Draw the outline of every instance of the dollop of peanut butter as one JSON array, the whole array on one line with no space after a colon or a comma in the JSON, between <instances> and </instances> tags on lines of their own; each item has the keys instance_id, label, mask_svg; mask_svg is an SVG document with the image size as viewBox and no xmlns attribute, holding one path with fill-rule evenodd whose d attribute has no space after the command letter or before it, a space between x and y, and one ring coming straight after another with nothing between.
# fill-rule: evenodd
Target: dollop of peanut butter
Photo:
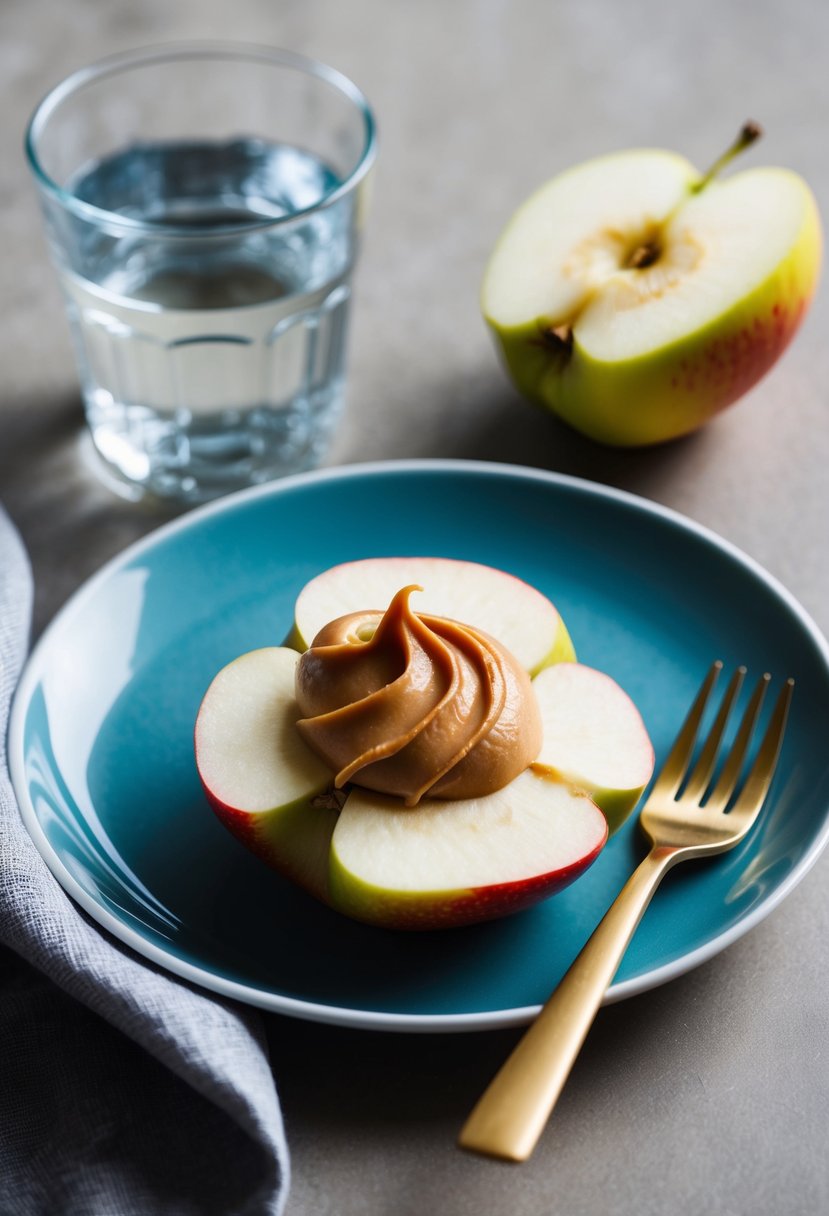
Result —
<instances>
[{"instance_id":1,"label":"dollop of peanut butter","mask_svg":"<svg viewBox=\"0 0 829 1216\"><path fill-rule=\"evenodd\" d=\"M505 647L481 631L452 620L413 612L408 598L421 587L405 586L395 595L385 613L369 611L344 615L325 626L297 663L296 697L302 717L296 724L301 736L335 773L335 788L350 782L399 798L414 807L425 794L453 800L482 796L504 787L537 758L542 742L541 714L528 674Z\"/></svg>"}]
</instances>

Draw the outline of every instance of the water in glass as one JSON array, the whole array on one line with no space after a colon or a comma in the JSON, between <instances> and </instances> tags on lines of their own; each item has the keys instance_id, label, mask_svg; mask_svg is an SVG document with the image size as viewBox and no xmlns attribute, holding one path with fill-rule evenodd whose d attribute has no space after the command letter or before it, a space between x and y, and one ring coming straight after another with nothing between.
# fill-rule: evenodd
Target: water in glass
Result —
<instances>
[{"instance_id":1,"label":"water in glass","mask_svg":"<svg viewBox=\"0 0 829 1216\"><path fill-rule=\"evenodd\" d=\"M88 225L72 259L64 259L61 272L82 374L82 387L93 441L102 459L123 483L197 502L224 490L315 466L325 448L342 405L345 337L354 228L353 196L318 206L339 184L330 168L300 148L253 139L220 142L137 144L82 169L70 184L74 196L116 218Z\"/></svg>"}]
</instances>

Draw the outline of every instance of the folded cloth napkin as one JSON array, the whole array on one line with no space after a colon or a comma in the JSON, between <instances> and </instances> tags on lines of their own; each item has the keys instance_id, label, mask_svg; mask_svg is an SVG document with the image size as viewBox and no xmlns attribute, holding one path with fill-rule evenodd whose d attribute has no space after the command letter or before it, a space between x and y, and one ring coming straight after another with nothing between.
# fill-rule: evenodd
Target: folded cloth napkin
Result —
<instances>
[{"instance_id":1,"label":"folded cloth napkin","mask_svg":"<svg viewBox=\"0 0 829 1216\"><path fill-rule=\"evenodd\" d=\"M263 1022L257 1012L211 996L153 967L98 928L55 882L21 823L8 772L6 740L10 703L25 655L30 619L32 578L24 549L7 517L0 508L0 1212L15 1216L273 1216L284 1209L288 1184L288 1158L280 1109L269 1065Z\"/></svg>"}]
</instances>

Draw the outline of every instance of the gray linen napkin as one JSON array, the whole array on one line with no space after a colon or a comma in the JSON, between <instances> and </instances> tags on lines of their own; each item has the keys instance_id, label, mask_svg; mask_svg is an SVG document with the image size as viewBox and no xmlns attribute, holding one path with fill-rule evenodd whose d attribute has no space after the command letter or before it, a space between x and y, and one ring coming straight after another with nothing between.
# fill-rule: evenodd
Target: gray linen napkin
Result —
<instances>
[{"instance_id":1,"label":"gray linen napkin","mask_svg":"<svg viewBox=\"0 0 829 1216\"><path fill-rule=\"evenodd\" d=\"M0 508L0 1214L9 1216L275 1216L284 1209L288 1186L288 1158L280 1109L270 1070L262 1019L253 1011L205 993L152 967L97 927L55 882L21 823L8 772L5 744L10 703L25 655L30 620L32 580L25 552L5 513Z\"/></svg>"}]
</instances>

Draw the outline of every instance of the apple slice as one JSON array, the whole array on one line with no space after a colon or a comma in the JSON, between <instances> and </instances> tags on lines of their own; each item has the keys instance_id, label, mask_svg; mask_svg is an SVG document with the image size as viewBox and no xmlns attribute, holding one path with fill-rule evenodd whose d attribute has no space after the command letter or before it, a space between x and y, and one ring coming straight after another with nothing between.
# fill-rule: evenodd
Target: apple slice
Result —
<instances>
[{"instance_id":1,"label":"apple slice","mask_svg":"<svg viewBox=\"0 0 829 1216\"><path fill-rule=\"evenodd\" d=\"M533 682L544 725L542 748L532 769L539 772L546 772L586 792L606 815L610 832L616 831L638 802L653 773L654 753L650 738L635 704L619 685L605 673L578 663L568 663L549 668L539 674Z\"/></svg>"},{"instance_id":2,"label":"apple slice","mask_svg":"<svg viewBox=\"0 0 829 1216\"><path fill-rule=\"evenodd\" d=\"M482 798L455 801L423 800L416 809L406 809L397 801L354 787L345 803L332 838L329 896L332 906L351 917L388 928L431 929L482 921L515 912L556 892L579 876L600 852L608 833L605 817L587 796L547 774L527 770L503 789Z\"/></svg>"},{"instance_id":3,"label":"apple slice","mask_svg":"<svg viewBox=\"0 0 829 1216\"><path fill-rule=\"evenodd\" d=\"M755 124L746 124L737 142L704 176L685 159L667 151L635 150L591 160L558 176L533 195L515 214L496 245L483 278L482 308L517 388L595 440L623 446L657 443L691 431L741 396L767 372L793 337L815 292L821 256L821 228L814 197L802 178L784 169L754 169L717 182L718 170L760 133Z\"/></svg>"},{"instance_id":4,"label":"apple slice","mask_svg":"<svg viewBox=\"0 0 829 1216\"><path fill-rule=\"evenodd\" d=\"M221 670L207 689L195 724L196 767L211 806L228 829L266 863L332 907L369 923L405 928L460 925L516 911L553 893L576 877L600 851L608 832L604 816L586 794L561 782L554 773L528 769L502 790L482 798L452 801L432 799L409 811L396 801L353 786L348 795L331 792L331 773L306 746L295 726L299 711L293 694L298 652L285 648L264 648L243 655Z\"/></svg>"},{"instance_id":5,"label":"apple slice","mask_svg":"<svg viewBox=\"0 0 829 1216\"><path fill-rule=\"evenodd\" d=\"M637 801L653 770L653 750L640 714L626 693L606 674L573 662L548 667L533 680L545 732L538 759L509 785L483 798L456 800L427 799L414 808L356 786L346 793L331 791L331 772L308 748L295 727L299 712L293 693L298 652L285 648L265 648L242 655L219 672L206 692L196 722L195 747L198 772L211 805L227 828L267 863L327 904L357 919L392 928L434 928L494 918L522 908L555 892L578 876L599 852L607 836L607 821L616 828Z\"/></svg>"},{"instance_id":6,"label":"apple slice","mask_svg":"<svg viewBox=\"0 0 829 1216\"><path fill-rule=\"evenodd\" d=\"M331 785L331 772L306 746L295 729L299 711L293 696L297 653L288 648L264 648L244 654L223 668L210 684L200 707L195 726L196 767L209 801L223 824L256 855L322 900L327 898L330 841L337 819L337 809L326 807L325 793Z\"/></svg>"},{"instance_id":7,"label":"apple slice","mask_svg":"<svg viewBox=\"0 0 829 1216\"><path fill-rule=\"evenodd\" d=\"M532 674L553 663L575 659L575 651L566 628L553 603L533 587L514 576L488 566L461 560L431 557L386 557L365 559L338 565L313 578L301 591L296 602L294 627L287 643L305 651L324 624L346 614L371 609L370 615L383 612L401 587L416 584L424 588L417 601L417 612L446 617L485 631L509 649L523 667Z\"/></svg>"}]
</instances>

